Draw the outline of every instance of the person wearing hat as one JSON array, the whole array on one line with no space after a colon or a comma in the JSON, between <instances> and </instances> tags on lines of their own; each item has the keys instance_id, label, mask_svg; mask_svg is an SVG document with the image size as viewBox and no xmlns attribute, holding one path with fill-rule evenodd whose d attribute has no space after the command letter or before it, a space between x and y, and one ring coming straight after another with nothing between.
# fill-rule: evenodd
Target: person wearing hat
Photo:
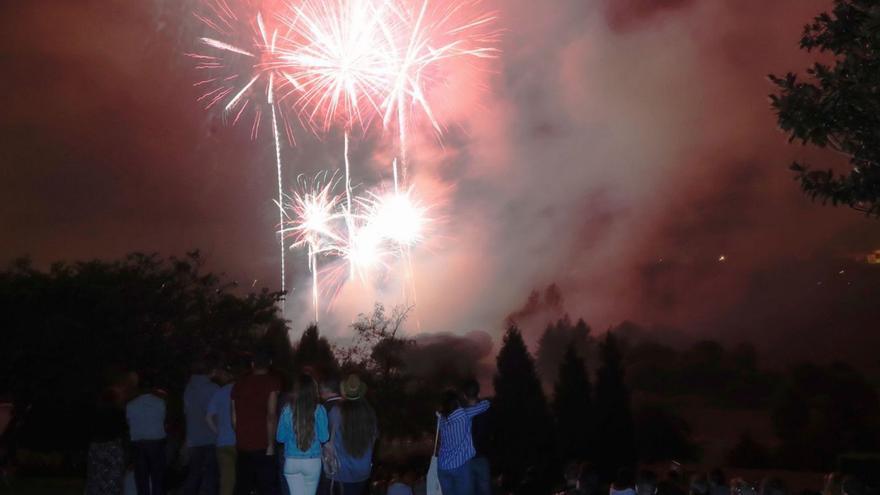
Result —
<instances>
[{"instance_id":1,"label":"person wearing hat","mask_svg":"<svg viewBox=\"0 0 880 495\"><path fill-rule=\"evenodd\" d=\"M329 412L329 418L331 437L330 441L338 466L335 472L328 476L331 480L333 493L340 493L344 495L359 495L365 493L372 468L373 447L378 436L377 420L375 412L366 399L367 386L357 375L351 374L340 384L340 392L343 400Z\"/></svg>"}]
</instances>

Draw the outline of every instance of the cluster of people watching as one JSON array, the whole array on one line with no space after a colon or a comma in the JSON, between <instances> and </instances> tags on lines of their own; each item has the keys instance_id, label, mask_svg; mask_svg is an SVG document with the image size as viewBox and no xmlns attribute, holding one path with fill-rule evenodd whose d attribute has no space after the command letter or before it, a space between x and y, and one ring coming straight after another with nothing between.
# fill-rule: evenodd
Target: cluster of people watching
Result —
<instances>
[{"instance_id":1,"label":"cluster of people watching","mask_svg":"<svg viewBox=\"0 0 880 495\"><path fill-rule=\"evenodd\" d=\"M366 398L367 386L355 373L342 380L324 377L320 382L308 373L293 378L292 391L284 394L280 378L270 371L271 361L267 355L257 354L245 374L202 362L195 363L183 394L186 475L174 493L185 495L306 495L325 494L358 495L370 493L374 448L380 435L376 414ZM125 403L117 393L103 396L96 413L88 456L86 495L164 495L171 492L167 478L170 448L166 431L167 395L153 386L147 374L139 377L138 392ZM479 386L473 381L462 392L448 391L443 395L441 412L437 412L436 477L445 495L490 494L490 478L486 457L488 424L477 418L489 408L489 401L478 401ZM409 471L399 473L384 487L386 495L408 495L427 490L428 480Z\"/></svg>"},{"instance_id":2,"label":"cluster of people watching","mask_svg":"<svg viewBox=\"0 0 880 495\"><path fill-rule=\"evenodd\" d=\"M653 470L642 470L636 475L632 469L624 468L619 470L613 482L606 487L601 484L598 476L590 463L570 463L565 470L565 487L556 493L559 495L651 495L869 495L866 485L856 476L833 473L827 475L821 491L804 490L792 493L781 478L766 475L758 484L741 477L728 478L722 469L716 469L709 472L696 472L686 476L679 464L675 463L661 479Z\"/></svg>"}]
</instances>

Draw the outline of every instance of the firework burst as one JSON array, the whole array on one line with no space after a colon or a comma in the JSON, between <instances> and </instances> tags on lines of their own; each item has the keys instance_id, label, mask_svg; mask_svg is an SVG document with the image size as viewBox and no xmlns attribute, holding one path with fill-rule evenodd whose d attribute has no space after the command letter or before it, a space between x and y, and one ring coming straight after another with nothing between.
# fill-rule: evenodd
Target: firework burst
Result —
<instances>
[{"instance_id":1,"label":"firework burst","mask_svg":"<svg viewBox=\"0 0 880 495\"><path fill-rule=\"evenodd\" d=\"M231 115L232 125L237 124L246 112L252 113L251 138L255 140L259 133L264 114L269 114L274 145L277 182L277 201L279 208L279 229L284 225L280 126L284 128L289 142L293 144L293 132L283 106L278 104L277 93L285 91L282 86L294 83L274 69L272 61L277 57L278 30L268 28L264 17L257 4L250 0L206 0L202 10L193 14L212 34L199 38L201 53L190 53L189 56L196 60L196 69L206 75L194 85L204 89L204 93L197 99L209 110L217 106L222 107L224 119ZM284 241L282 237L279 241L280 249L280 275L282 292L286 289L286 278Z\"/></svg>"}]
</instances>

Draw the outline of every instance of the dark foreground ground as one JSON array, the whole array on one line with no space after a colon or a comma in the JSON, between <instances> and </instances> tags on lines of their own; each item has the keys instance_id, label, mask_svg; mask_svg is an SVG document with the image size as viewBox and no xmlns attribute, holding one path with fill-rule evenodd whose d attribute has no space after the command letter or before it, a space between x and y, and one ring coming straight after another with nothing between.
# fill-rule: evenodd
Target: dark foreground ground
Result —
<instances>
[{"instance_id":1,"label":"dark foreground ground","mask_svg":"<svg viewBox=\"0 0 880 495\"><path fill-rule=\"evenodd\" d=\"M70 478L18 478L10 481L8 485L0 483L0 494L19 495L41 495L45 494L62 495L81 495L84 490L84 482L82 479Z\"/></svg>"}]
</instances>

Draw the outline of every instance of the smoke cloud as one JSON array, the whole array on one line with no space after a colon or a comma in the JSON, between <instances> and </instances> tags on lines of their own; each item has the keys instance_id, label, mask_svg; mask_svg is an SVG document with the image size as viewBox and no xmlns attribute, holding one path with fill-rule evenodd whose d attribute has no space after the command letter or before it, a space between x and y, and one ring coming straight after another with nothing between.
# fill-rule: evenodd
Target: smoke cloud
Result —
<instances>
[{"instance_id":1,"label":"smoke cloud","mask_svg":"<svg viewBox=\"0 0 880 495\"><path fill-rule=\"evenodd\" d=\"M880 246L877 223L844 209L821 208L802 197L785 166L796 159L818 164L839 164L839 159L785 142L768 107L766 74L803 69L811 59L796 47L802 25L831 4L826 0L663 0L553 0L497 0L486 4L499 11L503 56L479 71L452 70L433 95L447 130L441 140L422 125L411 141L414 184L437 202L438 233L413 259L417 300L408 328L414 334L485 332L497 341L507 317L521 309L530 292L556 283L562 298L546 319L565 313L583 317L599 332L628 318L656 328L676 327L694 335L773 340L765 335L799 335L802 321L821 308L797 306L805 298L804 280L786 275L806 272L812 280L849 270L851 283L824 295L832 301L855 301L854 332L879 316L866 288L878 278L877 270L851 270L863 254ZM193 36L192 2L85 1L75 3L37 0L0 7L4 51L1 90L10 97L0 122L7 143L0 155L1 224L6 234L0 253L6 259L28 253L39 261L119 256L133 250L173 253L201 247L213 269L226 271L245 287L277 286L273 151L267 140L250 141L247 130L229 128L199 107L190 61L184 57ZM370 290L344 286L322 323L323 334L346 335L349 322L379 299L393 305L403 290L393 276ZM341 167L341 136L298 136L297 147L283 150L287 177ZM390 145L374 130L352 148L358 182L370 185L389 180ZM296 328L304 328L311 315L305 255L292 253L288 260L297 279L286 309ZM819 342L821 329L803 336L806 342ZM786 317L795 307L806 316Z\"/></svg>"}]
</instances>

